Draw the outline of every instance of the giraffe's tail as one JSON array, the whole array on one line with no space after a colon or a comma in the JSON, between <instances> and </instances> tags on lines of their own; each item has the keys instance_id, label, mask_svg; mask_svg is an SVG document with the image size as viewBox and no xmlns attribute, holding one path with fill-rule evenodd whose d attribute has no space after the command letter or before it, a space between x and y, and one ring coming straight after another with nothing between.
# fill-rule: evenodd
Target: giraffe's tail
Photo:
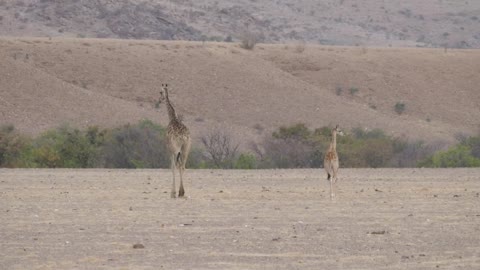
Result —
<instances>
[{"instance_id":1,"label":"giraffe's tail","mask_svg":"<svg viewBox=\"0 0 480 270\"><path fill-rule=\"evenodd\" d=\"M178 152L177 156L176 157L176 165L179 166L182 164L182 157L181 152Z\"/></svg>"},{"instance_id":2,"label":"giraffe's tail","mask_svg":"<svg viewBox=\"0 0 480 270\"><path fill-rule=\"evenodd\" d=\"M330 173L327 173L327 180L330 180L331 176Z\"/></svg>"}]
</instances>

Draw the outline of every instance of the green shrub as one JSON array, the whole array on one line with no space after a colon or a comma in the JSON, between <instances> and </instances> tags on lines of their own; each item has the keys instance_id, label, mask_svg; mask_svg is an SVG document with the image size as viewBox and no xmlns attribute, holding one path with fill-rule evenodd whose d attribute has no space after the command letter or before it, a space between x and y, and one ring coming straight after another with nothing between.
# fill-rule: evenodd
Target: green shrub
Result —
<instances>
[{"instance_id":1,"label":"green shrub","mask_svg":"<svg viewBox=\"0 0 480 270\"><path fill-rule=\"evenodd\" d=\"M471 137L467 138L457 145L452 147L445 151L439 151L427 158L418 163L418 166L423 167L433 167L437 168L442 167L480 167L480 159L477 155L478 148L480 144L480 137Z\"/></svg>"},{"instance_id":2,"label":"green shrub","mask_svg":"<svg viewBox=\"0 0 480 270\"><path fill-rule=\"evenodd\" d=\"M276 139L291 139L306 140L311 134L310 130L306 126L305 124L301 123L288 127L284 127L284 126L280 127L278 131L273 132L272 136Z\"/></svg>"},{"instance_id":3,"label":"green shrub","mask_svg":"<svg viewBox=\"0 0 480 270\"><path fill-rule=\"evenodd\" d=\"M349 90L351 95L355 95L359 90L359 89L355 87L351 87Z\"/></svg>"},{"instance_id":4,"label":"green shrub","mask_svg":"<svg viewBox=\"0 0 480 270\"><path fill-rule=\"evenodd\" d=\"M401 102L397 102L394 107L395 112L400 115L401 114L405 111L406 107L405 103Z\"/></svg>"},{"instance_id":5,"label":"green shrub","mask_svg":"<svg viewBox=\"0 0 480 270\"><path fill-rule=\"evenodd\" d=\"M343 91L342 87L337 86L335 91L337 96L340 96L341 95Z\"/></svg>"},{"instance_id":6,"label":"green shrub","mask_svg":"<svg viewBox=\"0 0 480 270\"><path fill-rule=\"evenodd\" d=\"M474 136L476 137L471 137L466 140L464 144L470 148L471 150L471 155L475 157L476 158L480 159L480 136Z\"/></svg>"},{"instance_id":7,"label":"green shrub","mask_svg":"<svg viewBox=\"0 0 480 270\"><path fill-rule=\"evenodd\" d=\"M312 137L312 133L303 122L289 127L280 127L278 131L273 132L270 138L267 137L262 144L265 151L265 158L266 164L276 168L296 168L311 167L311 157L315 149Z\"/></svg>"},{"instance_id":8,"label":"green shrub","mask_svg":"<svg viewBox=\"0 0 480 270\"><path fill-rule=\"evenodd\" d=\"M241 154L236 161L234 165L234 168L237 169L255 169L257 168L257 164L255 156L251 154Z\"/></svg>"},{"instance_id":9,"label":"green shrub","mask_svg":"<svg viewBox=\"0 0 480 270\"><path fill-rule=\"evenodd\" d=\"M29 163L27 160L28 156L29 145L30 143L29 139L17 133L13 125L4 125L0 127L0 167L16 167L25 165Z\"/></svg>"},{"instance_id":10,"label":"green shrub","mask_svg":"<svg viewBox=\"0 0 480 270\"><path fill-rule=\"evenodd\" d=\"M379 129L375 129L371 130L367 129L363 129L358 127L351 130L353 134L355 139L363 140L370 139L382 139L387 138L387 137L383 131Z\"/></svg>"},{"instance_id":11,"label":"green shrub","mask_svg":"<svg viewBox=\"0 0 480 270\"><path fill-rule=\"evenodd\" d=\"M90 135L77 129L74 129L68 126L63 126L55 130L48 131L41 135L41 136L34 140L32 153L34 161L38 167L59 168L83 168L94 167L97 163L99 155L99 151L96 139L94 141L92 137L94 130L90 131Z\"/></svg>"},{"instance_id":12,"label":"green shrub","mask_svg":"<svg viewBox=\"0 0 480 270\"><path fill-rule=\"evenodd\" d=\"M135 125L128 124L110 131L106 135L104 146L102 148L102 158L104 167L113 168L170 168L170 158L165 143L165 129L148 120L144 120Z\"/></svg>"},{"instance_id":13,"label":"green shrub","mask_svg":"<svg viewBox=\"0 0 480 270\"><path fill-rule=\"evenodd\" d=\"M433 155L432 159L432 163L433 167L476 167L480 166L480 159L476 158L471 155L471 151L468 147L464 145L459 146L455 147L443 152L439 152Z\"/></svg>"}]
</instances>

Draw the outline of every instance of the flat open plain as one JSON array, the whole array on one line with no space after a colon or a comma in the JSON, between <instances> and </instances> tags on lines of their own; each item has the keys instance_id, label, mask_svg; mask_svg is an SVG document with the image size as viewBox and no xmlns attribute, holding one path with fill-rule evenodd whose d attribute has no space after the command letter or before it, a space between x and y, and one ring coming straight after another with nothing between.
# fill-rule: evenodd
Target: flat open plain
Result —
<instances>
[{"instance_id":1,"label":"flat open plain","mask_svg":"<svg viewBox=\"0 0 480 270\"><path fill-rule=\"evenodd\" d=\"M187 199L170 199L171 175L170 170L110 170L104 169L70 170L0 169L0 269L459 269L480 269L480 169L342 169L340 173L336 200L330 202L328 185L323 170L261 170L255 171L187 170L185 184ZM145 248L133 248L133 244L142 244Z\"/></svg>"}]
</instances>

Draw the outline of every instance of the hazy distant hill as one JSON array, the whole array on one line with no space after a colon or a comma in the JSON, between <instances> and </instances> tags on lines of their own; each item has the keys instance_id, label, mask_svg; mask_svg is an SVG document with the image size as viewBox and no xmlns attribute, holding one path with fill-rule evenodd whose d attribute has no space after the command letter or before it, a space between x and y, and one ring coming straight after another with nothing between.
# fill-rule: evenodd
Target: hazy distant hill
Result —
<instances>
[{"instance_id":1,"label":"hazy distant hill","mask_svg":"<svg viewBox=\"0 0 480 270\"><path fill-rule=\"evenodd\" d=\"M469 48L480 48L480 1L438 0L368 0L364 1L352 0L282 0L272 1L250 0L184 0L180 1L162 0L114 0L0 0L0 35L9 36L53 36L143 39L190 40L240 40L246 31L255 33L260 41L269 43L302 42L318 44L337 45L384 46L415 46Z\"/></svg>"}]
</instances>

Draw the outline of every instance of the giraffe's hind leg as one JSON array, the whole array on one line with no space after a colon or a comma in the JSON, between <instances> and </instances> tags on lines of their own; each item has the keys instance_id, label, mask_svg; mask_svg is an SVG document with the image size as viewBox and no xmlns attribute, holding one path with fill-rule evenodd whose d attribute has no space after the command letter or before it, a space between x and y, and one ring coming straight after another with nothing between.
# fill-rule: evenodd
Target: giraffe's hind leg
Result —
<instances>
[{"instance_id":1,"label":"giraffe's hind leg","mask_svg":"<svg viewBox=\"0 0 480 270\"><path fill-rule=\"evenodd\" d=\"M176 156L176 167L179 171L180 179L180 183L178 196L181 197L183 197L185 193L183 185L183 174L182 165L183 153L179 152L178 153Z\"/></svg>"},{"instance_id":2,"label":"giraffe's hind leg","mask_svg":"<svg viewBox=\"0 0 480 270\"><path fill-rule=\"evenodd\" d=\"M171 161L172 179L173 177L172 182L171 198L176 198L175 175L175 170L176 164L175 159L175 155L172 155L171 160Z\"/></svg>"},{"instance_id":3,"label":"giraffe's hind leg","mask_svg":"<svg viewBox=\"0 0 480 270\"><path fill-rule=\"evenodd\" d=\"M180 197L184 197L185 192L184 190L182 178L183 178L183 171L184 170L180 169L180 179L181 179L180 183L179 194L178 196Z\"/></svg>"},{"instance_id":4,"label":"giraffe's hind leg","mask_svg":"<svg viewBox=\"0 0 480 270\"><path fill-rule=\"evenodd\" d=\"M190 150L191 143L188 139L185 144L183 144L181 148L181 152L179 153L177 161L178 161L178 167L180 175L180 184L179 197L183 197L185 193L183 185L183 177L185 170L185 168L188 157Z\"/></svg>"},{"instance_id":5,"label":"giraffe's hind leg","mask_svg":"<svg viewBox=\"0 0 480 270\"><path fill-rule=\"evenodd\" d=\"M330 198L332 201L335 197L334 182L332 177L330 180Z\"/></svg>"}]
</instances>

